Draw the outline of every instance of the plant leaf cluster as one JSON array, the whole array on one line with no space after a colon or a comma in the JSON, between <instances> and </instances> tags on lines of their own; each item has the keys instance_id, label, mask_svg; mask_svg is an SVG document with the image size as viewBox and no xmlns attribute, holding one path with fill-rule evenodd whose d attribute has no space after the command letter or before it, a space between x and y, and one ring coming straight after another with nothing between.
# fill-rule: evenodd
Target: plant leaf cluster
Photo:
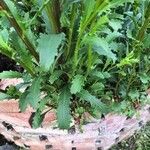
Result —
<instances>
[{"instance_id":1,"label":"plant leaf cluster","mask_svg":"<svg viewBox=\"0 0 150 150\"><path fill-rule=\"evenodd\" d=\"M0 99L14 97L19 99L20 110L24 111L30 104L35 110L35 116L33 120L33 126L38 127L42 121L44 114L44 110L48 108L56 110L58 126L63 129L69 128L72 120L80 120L85 112L88 112L94 116L99 113L107 113L110 111L114 111L130 115L134 114L134 110L138 105L146 102L146 91L150 85L150 46L149 42L150 36L150 0L144 0L139 1L135 0L38 0L28 1L24 0L20 1L12 0L0 0L0 53L1 53L14 60L24 69L23 73L11 71L7 71L0 73L0 79L11 78L22 78L24 82L14 87L9 88L4 91L0 91ZM22 87L24 90L22 93Z\"/></svg>"}]
</instances>

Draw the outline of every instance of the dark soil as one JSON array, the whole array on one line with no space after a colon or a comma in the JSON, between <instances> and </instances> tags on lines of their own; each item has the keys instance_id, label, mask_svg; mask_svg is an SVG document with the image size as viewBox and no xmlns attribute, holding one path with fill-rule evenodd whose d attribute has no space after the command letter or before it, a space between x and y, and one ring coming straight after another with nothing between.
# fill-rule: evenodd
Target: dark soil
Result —
<instances>
[{"instance_id":1,"label":"dark soil","mask_svg":"<svg viewBox=\"0 0 150 150\"><path fill-rule=\"evenodd\" d=\"M23 68L16 64L15 61L11 60L7 57L1 54L0 55L0 72L5 71L9 71L9 70L22 72L23 70Z\"/></svg>"}]
</instances>

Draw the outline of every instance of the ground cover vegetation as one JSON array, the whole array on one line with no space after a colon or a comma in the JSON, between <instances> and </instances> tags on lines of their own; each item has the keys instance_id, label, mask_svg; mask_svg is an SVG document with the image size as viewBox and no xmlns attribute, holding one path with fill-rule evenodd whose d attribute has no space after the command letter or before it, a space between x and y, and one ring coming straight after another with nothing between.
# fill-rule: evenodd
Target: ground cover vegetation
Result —
<instances>
[{"instance_id":1,"label":"ground cover vegetation","mask_svg":"<svg viewBox=\"0 0 150 150\"><path fill-rule=\"evenodd\" d=\"M150 123L147 124L147 125L143 127L140 131L135 134L127 140L125 140L112 147L110 150L124 150L128 149L137 150L149 150L150 148Z\"/></svg>"},{"instance_id":2,"label":"ground cover vegetation","mask_svg":"<svg viewBox=\"0 0 150 150\"><path fill-rule=\"evenodd\" d=\"M46 112L51 110L56 111L57 117L58 127L62 129L68 129L71 123L77 123L81 125L84 121L84 113L87 112L95 117L111 112L123 113L129 116L134 114L136 108L148 102L146 91L150 85L150 23L150 0L20 0L0 0L0 53L8 57L13 60L22 67L24 71L4 71L0 73L0 79L13 78L22 78L24 82L16 86L11 86L4 91L0 91L0 100L14 98L19 100L20 110L24 112L29 104L36 110L32 124L33 127L38 127L42 121L43 117ZM24 93L19 89L25 88Z\"/></svg>"}]
</instances>

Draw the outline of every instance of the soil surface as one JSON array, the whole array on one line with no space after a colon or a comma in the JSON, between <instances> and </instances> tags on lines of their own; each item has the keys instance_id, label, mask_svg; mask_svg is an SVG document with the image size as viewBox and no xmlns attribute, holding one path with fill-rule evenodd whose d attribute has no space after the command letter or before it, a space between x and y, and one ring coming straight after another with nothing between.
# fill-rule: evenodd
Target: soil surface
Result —
<instances>
[{"instance_id":1,"label":"soil surface","mask_svg":"<svg viewBox=\"0 0 150 150\"><path fill-rule=\"evenodd\" d=\"M23 71L22 67L21 67L14 62L16 61L11 60L7 57L1 54L0 55L0 72L5 71L9 71L9 70L22 72Z\"/></svg>"}]
</instances>

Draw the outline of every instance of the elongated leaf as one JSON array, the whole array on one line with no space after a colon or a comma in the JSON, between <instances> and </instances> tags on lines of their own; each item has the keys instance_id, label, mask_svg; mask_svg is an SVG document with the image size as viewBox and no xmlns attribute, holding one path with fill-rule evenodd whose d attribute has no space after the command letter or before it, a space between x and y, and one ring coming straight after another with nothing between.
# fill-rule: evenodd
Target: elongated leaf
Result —
<instances>
[{"instance_id":1,"label":"elongated leaf","mask_svg":"<svg viewBox=\"0 0 150 150\"><path fill-rule=\"evenodd\" d=\"M108 58L113 59L111 60L116 61L117 57L116 59L116 56L111 50L108 43L107 42L107 41L101 38L94 36L96 37L88 37L85 41L85 43L89 43L90 42L93 47L93 50L99 54L99 55L103 55L107 57Z\"/></svg>"},{"instance_id":2,"label":"elongated leaf","mask_svg":"<svg viewBox=\"0 0 150 150\"><path fill-rule=\"evenodd\" d=\"M25 111L25 110L29 104L35 109L37 108L39 100L40 100L40 88L41 78L39 77L40 78L35 78L32 83L32 84L28 90L24 93L22 95L19 102L21 111Z\"/></svg>"},{"instance_id":3,"label":"elongated leaf","mask_svg":"<svg viewBox=\"0 0 150 150\"><path fill-rule=\"evenodd\" d=\"M54 61L54 59L58 52L58 48L62 42L62 41L64 38L64 34L52 34L46 35L48 34L42 34L38 40L38 46L37 48L39 52L40 58L40 62L41 70L46 72L47 70L48 72L51 66Z\"/></svg>"},{"instance_id":4,"label":"elongated leaf","mask_svg":"<svg viewBox=\"0 0 150 150\"><path fill-rule=\"evenodd\" d=\"M49 99L49 97L44 97L44 99L43 99L39 102L39 106L35 113L33 118L32 125L33 128L37 128L40 127L41 124L43 120L46 113L42 113L43 109L44 111L45 106Z\"/></svg>"},{"instance_id":5,"label":"elongated leaf","mask_svg":"<svg viewBox=\"0 0 150 150\"><path fill-rule=\"evenodd\" d=\"M42 116L41 111L37 110L35 113L34 118L33 116L32 127L34 128L38 128L41 124L43 120L43 114Z\"/></svg>"},{"instance_id":6,"label":"elongated leaf","mask_svg":"<svg viewBox=\"0 0 150 150\"><path fill-rule=\"evenodd\" d=\"M50 77L49 82L50 80L51 85L52 84L63 74L63 71L59 70L55 70L57 71L54 71Z\"/></svg>"},{"instance_id":7,"label":"elongated leaf","mask_svg":"<svg viewBox=\"0 0 150 150\"><path fill-rule=\"evenodd\" d=\"M85 78L81 75L76 75L73 80L72 83L71 88L71 92L72 94L76 94L76 93L81 91L82 87L83 87Z\"/></svg>"},{"instance_id":8,"label":"elongated leaf","mask_svg":"<svg viewBox=\"0 0 150 150\"><path fill-rule=\"evenodd\" d=\"M86 21L94 10L95 2L95 0L84 0L84 5L85 9L84 16L85 14L85 19Z\"/></svg>"},{"instance_id":9,"label":"elongated leaf","mask_svg":"<svg viewBox=\"0 0 150 150\"><path fill-rule=\"evenodd\" d=\"M7 94L0 92L0 100L9 99L11 99L11 96Z\"/></svg>"},{"instance_id":10,"label":"elongated leaf","mask_svg":"<svg viewBox=\"0 0 150 150\"><path fill-rule=\"evenodd\" d=\"M70 110L70 106L69 106L70 104L71 94L68 88L65 87L61 92L59 97L59 101L57 111L57 116L58 124L59 128L64 129L65 129L69 128L71 120Z\"/></svg>"},{"instance_id":11,"label":"elongated leaf","mask_svg":"<svg viewBox=\"0 0 150 150\"><path fill-rule=\"evenodd\" d=\"M89 102L93 108L95 108L101 111L102 112L106 112L107 110L107 108L105 104L101 102L101 100L92 95L86 90L83 89L78 95L82 101L83 100Z\"/></svg>"},{"instance_id":12,"label":"elongated leaf","mask_svg":"<svg viewBox=\"0 0 150 150\"><path fill-rule=\"evenodd\" d=\"M27 90L26 92L24 92L21 96L19 100L19 107L22 112L24 112L29 104L28 100L26 98L29 93Z\"/></svg>"},{"instance_id":13,"label":"elongated leaf","mask_svg":"<svg viewBox=\"0 0 150 150\"><path fill-rule=\"evenodd\" d=\"M14 78L20 78L21 77L21 73L14 71L2 71L4 72L0 73L0 79Z\"/></svg>"}]
</instances>

